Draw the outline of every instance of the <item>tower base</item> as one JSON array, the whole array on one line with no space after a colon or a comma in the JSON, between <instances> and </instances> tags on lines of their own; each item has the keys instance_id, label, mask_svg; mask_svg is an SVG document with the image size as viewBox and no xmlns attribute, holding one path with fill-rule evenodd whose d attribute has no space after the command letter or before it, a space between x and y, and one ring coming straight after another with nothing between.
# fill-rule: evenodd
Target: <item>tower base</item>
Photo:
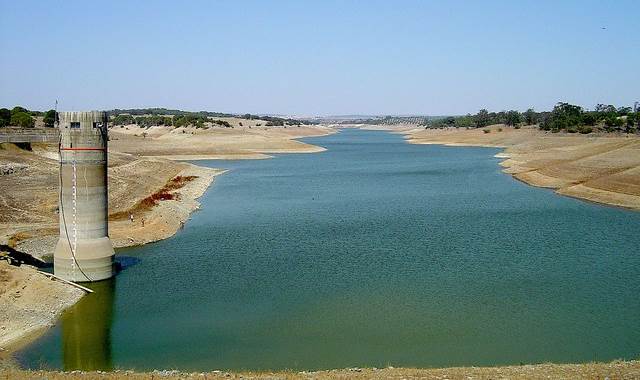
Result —
<instances>
[{"instance_id":1,"label":"tower base","mask_svg":"<svg viewBox=\"0 0 640 380\"><path fill-rule=\"evenodd\" d=\"M70 243L65 237L60 237L56 246L54 254L54 274L69 281L80 282L89 282L102 280L110 278L115 275L115 268L114 261L115 253L109 238L105 237L96 239L85 239L78 241L75 250L76 259L74 260L71 249L73 242Z\"/></svg>"}]
</instances>

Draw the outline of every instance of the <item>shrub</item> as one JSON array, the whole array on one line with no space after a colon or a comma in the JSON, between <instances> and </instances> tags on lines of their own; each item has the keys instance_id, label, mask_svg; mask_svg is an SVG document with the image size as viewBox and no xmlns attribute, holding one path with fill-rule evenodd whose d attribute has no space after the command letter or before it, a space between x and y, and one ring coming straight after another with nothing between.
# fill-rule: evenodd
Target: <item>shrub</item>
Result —
<instances>
[{"instance_id":1,"label":"shrub","mask_svg":"<svg viewBox=\"0 0 640 380\"><path fill-rule=\"evenodd\" d=\"M49 110L44 114L43 121L44 125L45 123L45 127L54 127L54 125L56 121L56 114L55 110Z\"/></svg>"},{"instance_id":2,"label":"shrub","mask_svg":"<svg viewBox=\"0 0 640 380\"><path fill-rule=\"evenodd\" d=\"M489 129L483 129L483 132L486 134L491 132L491 130Z\"/></svg>"},{"instance_id":3,"label":"shrub","mask_svg":"<svg viewBox=\"0 0 640 380\"><path fill-rule=\"evenodd\" d=\"M588 126L581 126L578 130L579 133L583 134L587 134L592 133L593 130L592 127Z\"/></svg>"}]
</instances>

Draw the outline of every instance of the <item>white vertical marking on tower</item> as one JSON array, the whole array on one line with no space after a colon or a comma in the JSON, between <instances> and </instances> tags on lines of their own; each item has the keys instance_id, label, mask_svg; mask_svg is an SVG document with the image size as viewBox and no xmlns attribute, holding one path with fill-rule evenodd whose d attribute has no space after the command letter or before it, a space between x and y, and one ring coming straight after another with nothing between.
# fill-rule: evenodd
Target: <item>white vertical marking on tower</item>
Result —
<instances>
[{"instance_id":1,"label":"white vertical marking on tower","mask_svg":"<svg viewBox=\"0 0 640 380\"><path fill-rule=\"evenodd\" d=\"M73 213L73 250L72 254L74 258L72 261L72 269L75 278L75 273L76 267L75 258L77 251L77 174L75 153L73 153L74 158L73 161L72 191Z\"/></svg>"}]
</instances>

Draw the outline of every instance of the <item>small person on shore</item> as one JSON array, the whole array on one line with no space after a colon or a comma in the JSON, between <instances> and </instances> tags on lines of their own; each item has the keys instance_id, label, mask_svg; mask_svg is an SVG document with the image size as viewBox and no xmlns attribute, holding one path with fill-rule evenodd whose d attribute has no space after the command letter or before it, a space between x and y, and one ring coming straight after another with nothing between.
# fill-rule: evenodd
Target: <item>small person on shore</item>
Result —
<instances>
[{"instance_id":1,"label":"small person on shore","mask_svg":"<svg viewBox=\"0 0 640 380\"><path fill-rule=\"evenodd\" d=\"M145 226L145 220L143 216L141 219L142 228L143 227Z\"/></svg>"},{"instance_id":2,"label":"small person on shore","mask_svg":"<svg viewBox=\"0 0 640 380\"><path fill-rule=\"evenodd\" d=\"M133 223L134 223L134 218L133 214L130 214L130 222Z\"/></svg>"}]
</instances>

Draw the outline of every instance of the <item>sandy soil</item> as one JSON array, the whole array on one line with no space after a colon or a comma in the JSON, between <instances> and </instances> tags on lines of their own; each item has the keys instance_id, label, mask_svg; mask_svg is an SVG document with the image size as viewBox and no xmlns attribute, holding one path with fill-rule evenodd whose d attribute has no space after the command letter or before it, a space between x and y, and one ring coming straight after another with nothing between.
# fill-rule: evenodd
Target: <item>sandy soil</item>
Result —
<instances>
[{"instance_id":1,"label":"sandy soil","mask_svg":"<svg viewBox=\"0 0 640 380\"><path fill-rule=\"evenodd\" d=\"M39 273L33 268L25 266L19 267L10 266L5 261L0 261L0 357L4 350L10 346L15 349L17 344L25 343L29 338L36 335L46 327L53 325L63 310L72 305L84 295L84 291L51 279Z\"/></svg>"},{"instance_id":2,"label":"sandy soil","mask_svg":"<svg viewBox=\"0 0 640 380\"><path fill-rule=\"evenodd\" d=\"M505 172L530 185L555 189L560 194L605 204L640 210L640 137L635 135L601 135L555 134L540 131L534 127L515 129L497 125L486 128L491 132L487 133L480 129L466 130L447 130L403 129L399 130L412 144L441 144L453 146L481 146L506 148L496 156L505 159L501 164Z\"/></svg>"},{"instance_id":3,"label":"sandy soil","mask_svg":"<svg viewBox=\"0 0 640 380\"><path fill-rule=\"evenodd\" d=\"M640 378L640 361L635 361L623 362L576 364L544 364L501 367L468 367L433 369L390 368L380 369L362 369L358 368L310 372L232 372L218 371L202 373L183 373L176 371L157 371L146 373L137 373L129 371L118 371L106 373L92 372L88 373L78 372L67 373L42 371L23 371L8 369L0 370L0 374L12 379L46 378L51 380L60 379L155 379L159 378L166 379L276 379L429 379L440 380L449 379L453 380L488 379L634 379Z\"/></svg>"},{"instance_id":4,"label":"sandy soil","mask_svg":"<svg viewBox=\"0 0 640 380\"><path fill-rule=\"evenodd\" d=\"M334 133L334 129L322 126L259 127L238 126L233 128L213 127L208 129L184 128L176 128L159 126L146 129L131 124L131 126L115 127L110 130L111 142L110 148L114 151L144 156L162 157L171 159L186 160L213 159L252 159L269 158L269 154L280 153L310 153L323 151L326 149L295 140L304 137L322 136Z\"/></svg>"}]
</instances>

